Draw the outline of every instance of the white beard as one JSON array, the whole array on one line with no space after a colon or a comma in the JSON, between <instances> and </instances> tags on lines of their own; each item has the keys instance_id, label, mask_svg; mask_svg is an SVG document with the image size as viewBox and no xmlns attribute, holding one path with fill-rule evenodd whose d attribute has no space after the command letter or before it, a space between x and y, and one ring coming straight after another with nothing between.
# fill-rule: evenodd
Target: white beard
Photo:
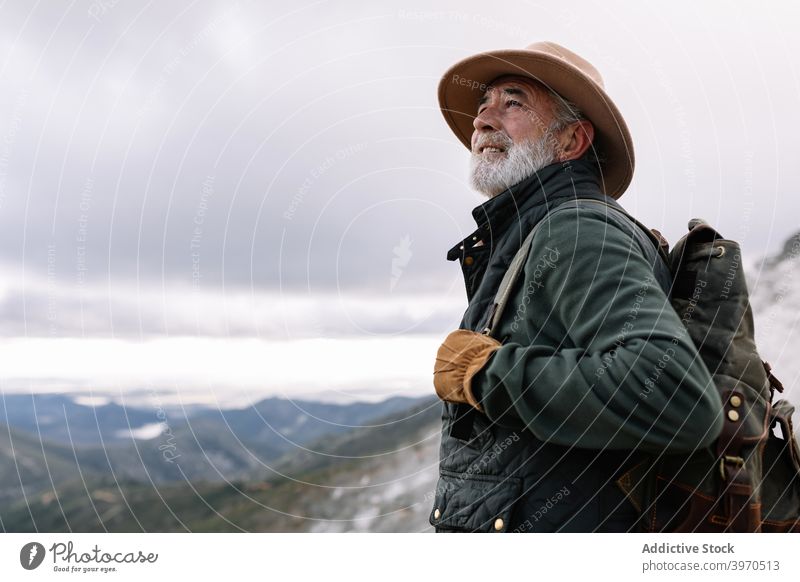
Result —
<instances>
[{"instance_id":1,"label":"white beard","mask_svg":"<svg viewBox=\"0 0 800 582\"><path fill-rule=\"evenodd\" d=\"M531 176L536 172L558 160L556 145L552 132L548 131L537 140L527 140L518 144L513 143L505 134L498 132L484 138L478 142L479 146L488 142L507 146L505 155L494 160L473 151L470 162L470 180L473 188L490 198L494 197L512 186Z\"/></svg>"}]
</instances>

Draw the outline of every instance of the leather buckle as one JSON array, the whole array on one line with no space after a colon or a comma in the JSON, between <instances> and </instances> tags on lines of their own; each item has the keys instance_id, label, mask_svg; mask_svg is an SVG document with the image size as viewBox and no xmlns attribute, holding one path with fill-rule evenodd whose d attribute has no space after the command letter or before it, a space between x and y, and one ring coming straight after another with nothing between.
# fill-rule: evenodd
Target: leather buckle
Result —
<instances>
[{"instance_id":1,"label":"leather buckle","mask_svg":"<svg viewBox=\"0 0 800 582\"><path fill-rule=\"evenodd\" d=\"M743 467L746 463L742 457L728 455L724 455L720 460L720 475L723 481L727 480L725 469L725 463L729 463L735 465L739 468Z\"/></svg>"}]
</instances>

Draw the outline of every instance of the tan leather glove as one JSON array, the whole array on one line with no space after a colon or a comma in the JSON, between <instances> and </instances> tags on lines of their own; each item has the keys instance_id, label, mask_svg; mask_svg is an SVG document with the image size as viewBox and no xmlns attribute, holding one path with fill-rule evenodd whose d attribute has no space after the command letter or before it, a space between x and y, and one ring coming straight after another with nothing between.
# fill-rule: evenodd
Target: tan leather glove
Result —
<instances>
[{"instance_id":1,"label":"tan leather glove","mask_svg":"<svg viewBox=\"0 0 800 582\"><path fill-rule=\"evenodd\" d=\"M474 376L486 363L493 352L503 346L500 342L490 336L468 330L460 329L450 333L438 350L434 370L434 385L439 398L448 402L467 403L483 413L482 408L473 395L471 389L471 381Z\"/></svg>"}]
</instances>

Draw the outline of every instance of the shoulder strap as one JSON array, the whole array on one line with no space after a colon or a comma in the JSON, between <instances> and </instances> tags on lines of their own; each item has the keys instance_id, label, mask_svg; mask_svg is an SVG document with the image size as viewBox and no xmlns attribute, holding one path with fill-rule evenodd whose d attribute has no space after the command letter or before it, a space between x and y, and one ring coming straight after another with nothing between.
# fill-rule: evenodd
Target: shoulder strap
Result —
<instances>
[{"instance_id":1,"label":"shoulder strap","mask_svg":"<svg viewBox=\"0 0 800 582\"><path fill-rule=\"evenodd\" d=\"M664 240L658 236L649 228L627 212L622 207L613 205L603 201L595 199L580 199L566 203L574 207L579 206L579 202L594 204L616 212L625 217L636 225L647 237L654 245L658 251L660 256L667 262L668 258L663 248Z\"/></svg>"},{"instance_id":2,"label":"shoulder strap","mask_svg":"<svg viewBox=\"0 0 800 582\"><path fill-rule=\"evenodd\" d=\"M486 327L480 332L491 337L501 317L507 304L511 291L524 268L534 235L547 217L560 210L577 207L576 201L569 201L559 206L535 224L531 231L524 240L521 246L513 258L504 276L501 281L497 292L490 308L490 312Z\"/></svg>"},{"instance_id":3,"label":"shoulder strap","mask_svg":"<svg viewBox=\"0 0 800 582\"><path fill-rule=\"evenodd\" d=\"M645 226L622 209L600 200L586 198L567 201L548 213L546 217L536 223L513 258L508 269L501 281L490 309L486 325L481 333L491 336L502 316L513 288L523 269L527 259L533 239L541 224L550 216L558 211L577 208L583 203L599 205L623 215L636 224L640 230L645 232L663 257L663 250L657 237Z\"/></svg>"}]
</instances>

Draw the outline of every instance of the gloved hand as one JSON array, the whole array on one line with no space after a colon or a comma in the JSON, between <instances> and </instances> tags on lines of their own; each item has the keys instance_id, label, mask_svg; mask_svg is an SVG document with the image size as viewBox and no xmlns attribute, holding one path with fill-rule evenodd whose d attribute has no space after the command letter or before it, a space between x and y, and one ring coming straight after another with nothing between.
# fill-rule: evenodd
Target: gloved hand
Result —
<instances>
[{"instance_id":1,"label":"gloved hand","mask_svg":"<svg viewBox=\"0 0 800 582\"><path fill-rule=\"evenodd\" d=\"M490 336L468 330L459 329L450 333L438 350L434 370L434 385L439 398L448 402L467 403L483 413L482 408L473 395L470 384L473 377L486 363L493 352L503 346L500 342Z\"/></svg>"}]
</instances>

